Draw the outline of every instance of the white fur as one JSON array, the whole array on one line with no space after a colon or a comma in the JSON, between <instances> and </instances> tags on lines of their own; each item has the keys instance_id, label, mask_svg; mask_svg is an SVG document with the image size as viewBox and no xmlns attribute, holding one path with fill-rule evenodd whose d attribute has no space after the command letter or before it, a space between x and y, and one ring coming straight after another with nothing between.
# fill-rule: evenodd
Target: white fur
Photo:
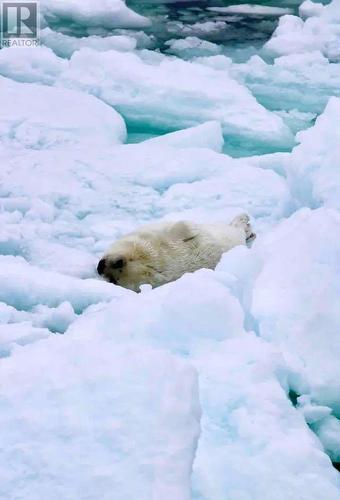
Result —
<instances>
[{"instance_id":1,"label":"white fur","mask_svg":"<svg viewBox=\"0 0 340 500\"><path fill-rule=\"evenodd\" d=\"M105 268L101 273L106 280L139 292L141 284L150 284L155 287L175 280L187 272L193 272L201 268L214 269L219 261L223 253L238 245L245 245L247 241L255 237L249 223L249 218L245 213L235 218L231 223L199 224L184 221L159 223L147 225L127 235L112 245L104 256Z\"/></svg>"}]
</instances>

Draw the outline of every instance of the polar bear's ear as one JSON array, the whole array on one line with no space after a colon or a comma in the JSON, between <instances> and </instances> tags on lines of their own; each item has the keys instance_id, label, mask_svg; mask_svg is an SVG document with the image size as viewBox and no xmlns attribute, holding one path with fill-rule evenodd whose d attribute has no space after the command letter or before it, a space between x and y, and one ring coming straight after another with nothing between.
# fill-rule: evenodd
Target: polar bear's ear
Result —
<instances>
[{"instance_id":1,"label":"polar bear's ear","mask_svg":"<svg viewBox=\"0 0 340 500\"><path fill-rule=\"evenodd\" d=\"M179 221L174 224L170 229L170 231L171 237L177 240L182 240L185 242L192 240L196 237L196 235L193 231L192 227L187 223L183 221Z\"/></svg>"}]
</instances>

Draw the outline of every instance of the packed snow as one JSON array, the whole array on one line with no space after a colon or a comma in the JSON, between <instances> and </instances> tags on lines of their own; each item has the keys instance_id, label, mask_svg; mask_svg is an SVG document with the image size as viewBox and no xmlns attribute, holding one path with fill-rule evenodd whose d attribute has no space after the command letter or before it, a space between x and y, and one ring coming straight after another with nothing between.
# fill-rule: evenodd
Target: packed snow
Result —
<instances>
[{"instance_id":1,"label":"packed snow","mask_svg":"<svg viewBox=\"0 0 340 500\"><path fill-rule=\"evenodd\" d=\"M175 31L154 50L157 30L149 31L158 19L120 0L80 1L42 0L41 47L1 49L0 57L0 498L6 500L133 500L340 500L340 476L331 463L340 463L340 313L337 300L340 294L340 127L339 0L324 5L307 1L277 5L212 6L222 19L207 20L196 6L187 16L199 15L195 22L171 21ZM224 254L215 270L202 269L156 289L144 284L139 294L99 279L96 270L98 261L112 242L146 222L186 220L204 223L229 220L246 211L258 236L251 247L239 246ZM271 17L281 17L270 39L258 47L233 48L205 36L225 30L231 13L267 21ZM164 8L179 9L175 2L154 0ZM180 10L185 18L187 1ZM179 24L186 27L179 36Z\"/></svg>"},{"instance_id":2,"label":"packed snow","mask_svg":"<svg viewBox=\"0 0 340 500\"><path fill-rule=\"evenodd\" d=\"M2 112L0 124L0 132L2 144L12 147L25 148L32 150L41 149L59 148L88 146L92 144L106 146L124 142L126 135L126 127L123 119L115 110L93 97L80 92L52 88L36 84L25 84L14 82L10 79L0 77L0 104Z\"/></svg>"}]
</instances>

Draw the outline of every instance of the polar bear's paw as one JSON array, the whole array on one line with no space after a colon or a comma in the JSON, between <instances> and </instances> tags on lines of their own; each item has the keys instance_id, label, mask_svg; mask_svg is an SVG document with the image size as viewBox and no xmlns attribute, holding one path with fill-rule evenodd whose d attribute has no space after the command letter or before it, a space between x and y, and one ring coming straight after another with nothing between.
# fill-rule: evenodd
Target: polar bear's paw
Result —
<instances>
[{"instance_id":1,"label":"polar bear's paw","mask_svg":"<svg viewBox=\"0 0 340 500\"><path fill-rule=\"evenodd\" d=\"M243 228L245 232L246 236L246 243L249 244L254 241L256 237L256 233L253 231L248 214L244 213L234 218L230 224L236 227Z\"/></svg>"}]
</instances>

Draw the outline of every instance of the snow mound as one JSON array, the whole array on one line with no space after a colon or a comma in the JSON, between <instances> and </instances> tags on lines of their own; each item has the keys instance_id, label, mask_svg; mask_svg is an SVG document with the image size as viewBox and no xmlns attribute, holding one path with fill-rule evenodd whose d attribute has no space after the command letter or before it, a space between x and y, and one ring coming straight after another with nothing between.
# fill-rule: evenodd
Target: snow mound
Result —
<instances>
[{"instance_id":1,"label":"snow mound","mask_svg":"<svg viewBox=\"0 0 340 500\"><path fill-rule=\"evenodd\" d=\"M297 394L310 393L314 402L331 407L336 415L340 417L340 367L339 363L340 349L338 325L340 320L340 315L337 301L340 291L339 277L340 267L338 256L340 251L339 235L340 225L340 217L337 211L322 209L315 211L303 209L281 224L269 235L258 243L264 264L262 270L254 283L252 306L252 312L258 324L260 335L280 347L291 370L291 385Z\"/></svg>"},{"instance_id":2,"label":"snow mound","mask_svg":"<svg viewBox=\"0 0 340 500\"><path fill-rule=\"evenodd\" d=\"M0 107L1 111L0 124L0 139L3 144L29 149L70 148L85 146L89 147L94 144L106 146L123 142L126 136L125 122L117 112L94 97L79 92L49 87L36 84L21 84L0 76Z\"/></svg>"},{"instance_id":3,"label":"snow mound","mask_svg":"<svg viewBox=\"0 0 340 500\"><path fill-rule=\"evenodd\" d=\"M0 430L2 449L0 460L1 476L0 494L2 498L63 499L80 498L109 500L113 493L116 500L160 498L190 500L190 474L198 437L200 413L196 372L188 363L161 351L129 345L117 345L113 336L84 342L68 337L52 336L47 340L27 346L24 351L16 350L10 358L2 360L0 370L0 393L1 401Z\"/></svg>"},{"instance_id":4,"label":"snow mound","mask_svg":"<svg viewBox=\"0 0 340 500\"><path fill-rule=\"evenodd\" d=\"M338 125L340 118L340 99L333 97L329 101L323 114L318 117L313 127L299 133L297 138L300 143L288 158L286 164L287 178L293 193L301 205L313 207L324 206L340 210L340 172L338 167L340 150L340 131Z\"/></svg>"},{"instance_id":5,"label":"snow mound","mask_svg":"<svg viewBox=\"0 0 340 500\"><path fill-rule=\"evenodd\" d=\"M48 85L53 84L57 77L67 66L67 62L56 56L50 48L41 46L32 48L18 48L14 47L8 48L2 48L0 52L0 75L13 79L20 82L36 82Z\"/></svg>"},{"instance_id":6,"label":"snow mound","mask_svg":"<svg viewBox=\"0 0 340 500\"><path fill-rule=\"evenodd\" d=\"M41 0L40 5L43 17L48 21L72 22L85 27L97 27L109 29L116 28L140 28L150 26L150 21L146 18L134 12L125 5L125 0L96 0L96 2L89 0Z\"/></svg>"}]
</instances>

